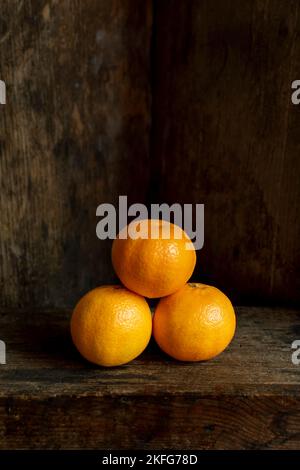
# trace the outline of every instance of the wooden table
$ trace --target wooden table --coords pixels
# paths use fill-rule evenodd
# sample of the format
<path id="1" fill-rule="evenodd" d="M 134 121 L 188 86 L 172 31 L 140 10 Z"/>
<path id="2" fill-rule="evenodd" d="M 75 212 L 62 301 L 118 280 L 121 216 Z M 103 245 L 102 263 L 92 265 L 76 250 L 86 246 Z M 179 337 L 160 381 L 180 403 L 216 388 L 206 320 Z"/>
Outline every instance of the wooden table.
<path id="1" fill-rule="evenodd" d="M 76 352 L 70 340 L 68 326 L 70 314 L 65 312 L 0 314 L 0 337 L 7 344 L 7 365 L 0 365 L 0 449 L 64 448 L 107 449 L 191 449 L 300 449 L 300 367 L 291 362 L 293 340 L 300 339 L 300 314 L 294 310 L 237 307 L 238 319 L 237 334 L 229 349 L 219 357 L 209 362 L 192 364 L 175 362 L 159 351 L 155 344 L 151 344 L 146 352 L 131 364 L 121 367 L 108 369 L 98 368 L 85 362 Z"/>

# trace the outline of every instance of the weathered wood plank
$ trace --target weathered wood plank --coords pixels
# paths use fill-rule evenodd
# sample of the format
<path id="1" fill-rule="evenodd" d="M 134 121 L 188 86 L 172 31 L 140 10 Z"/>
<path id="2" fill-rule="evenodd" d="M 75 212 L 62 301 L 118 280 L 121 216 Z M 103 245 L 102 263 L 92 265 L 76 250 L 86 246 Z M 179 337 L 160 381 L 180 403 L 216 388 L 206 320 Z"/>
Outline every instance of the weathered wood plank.
<path id="1" fill-rule="evenodd" d="M 112 369 L 98 368 L 82 360 L 71 343 L 68 327 L 69 313 L 17 314 L 14 319 L 10 313 L 0 315 L 0 337 L 7 342 L 7 364 L 0 367 L 0 448 L 202 448 L 206 449 L 289 448 L 300 448 L 300 404 L 299 389 L 300 383 L 299 366 L 291 364 L 292 341 L 300 339 L 299 311 L 250 308 L 239 308 L 237 334 L 229 349 L 219 357 L 206 363 L 189 364 L 176 362 L 161 353 L 154 344 L 139 358 L 128 365 Z"/>
<path id="2" fill-rule="evenodd" d="M 131 201 L 143 201 L 150 191 L 150 198 L 170 202 L 204 202 L 206 206 L 206 239 L 195 277 L 223 288 L 235 301 L 252 303 L 271 302 L 300 303 L 300 260 L 299 109 L 290 102 L 290 85 L 300 70 L 298 1 L 294 0 L 257 0 L 241 5 L 239 1 L 223 2 L 166 0 L 155 3 L 155 23 L 152 31 L 152 1 L 63 0 L 1 0 L 0 53 L 1 78 L 7 82 L 8 102 L 0 111 L 0 230 L 0 282 L 2 307 L 70 307 L 79 296 L 89 288 L 113 278 L 109 243 L 98 241 L 95 235 L 95 209 L 100 202 L 115 202 L 119 194 L 128 194 Z M 149 184 L 150 79 L 153 73 L 151 180 Z M 150 70 L 150 41 L 152 32 L 155 39 Z"/>
<path id="3" fill-rule="evenodd" d="M 80 294 L 103 282 L 108 282 L 114 277 L 110 261 L 110 244 L 96 239 L 96 207 L 103 202 L 116 202 L 119 194 L 127 194 L 130 201 L 144 201 L 148 178 L 150 106 L 149 75 L 149 54 L 152 16 L 151 2 L 134 0 L 48 0 L 1 0 L 0 53 L 1 75 L 7 86 L 7 104 L 0 109 L 0 231 L 0 270 L 1 306 L 38 308 L 72 306 Z"/>
<path id="4" fill-rule="evenodd" d="M 273 397 L 224 397 L 221 401 L 218 396 L 197 398 L 193 396 L 181 397 L 140 397 L 100 399 L 95 397 L 85 397 L 68 399 L 61 397 L 33 402 L 23 399 L 8 401 L 0 400 L 0 417 L 2 426 L 0 449 L 171 449 L 197 449 L 201 450 L 222 449 L 273 449 L 278 450 L 292 449 L 299 450 L 300 440 L 300 412 L 299 399 L 291 398 L 282 399 Z"/>
<path id="5" fill-rule="evenodd" d="M 299 216 L 300 196 L 300 161 L 299 156 L 300 134 L 299 108 L 291 104 L 291 82 L 298 78 L 300 67 L 300 45 L 298 39 L 300 24 L 299 2 L 295 0 L 257 0 L 249 2 L 231 1 L 166 0 L 155 2 L 155 26 L 156 34 L 154 60 L 152 180 L 160 189 L 158 197 L 153 191 L 153 199 L 170 202 L 205 203 L 205 248 L 199 255 L 199 262 L 195 278 L 219 285 L 238 303 L 282 302 L 300 304 L 300 220 Z"/>

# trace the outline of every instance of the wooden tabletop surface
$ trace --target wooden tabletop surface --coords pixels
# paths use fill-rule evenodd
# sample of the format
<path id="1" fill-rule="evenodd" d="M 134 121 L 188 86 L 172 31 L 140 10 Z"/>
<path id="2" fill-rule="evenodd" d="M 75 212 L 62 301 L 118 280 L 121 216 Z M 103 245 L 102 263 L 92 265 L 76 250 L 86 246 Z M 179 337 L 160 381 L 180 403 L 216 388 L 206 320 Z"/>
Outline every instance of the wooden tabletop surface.
<path id="1" fill-rule="evenodd" d="M 292 363 L 292 342 L 300 338 L 300 312 L 295 310 L 239 307 L 237 311 L 238 320 L 236 336 L 229 348 L 217 358 L 205 363 L 180 363 L 167 357 L 153 342 L 137 360 L 125 366 L 113 368 L 101 368 L 90 364 L 81 358 L 71 343 L 69 332 L 70 313 L 62 312 L 20 314 L 0 313 L 0 339 L 5 341 L 7 350 L 7 365 L 0 365 L 0 448 L 131 448 L 300 448 L 300 367 Z"/>

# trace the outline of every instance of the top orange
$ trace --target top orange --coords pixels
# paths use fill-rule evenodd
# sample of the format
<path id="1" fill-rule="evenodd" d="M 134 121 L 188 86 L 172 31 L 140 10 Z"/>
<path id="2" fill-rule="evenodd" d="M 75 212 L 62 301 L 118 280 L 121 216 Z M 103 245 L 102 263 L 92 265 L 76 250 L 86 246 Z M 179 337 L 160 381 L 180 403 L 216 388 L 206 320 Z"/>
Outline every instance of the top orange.
<path id="1" fill-rule="evenodd" d="M 164 297 L 173 293 L 182 287 L 189 279 L 193 272 L 196 261 L 195 249 L 188 235 L 178 226 L 162 220 L 149 219 L 145 220 L 134 221 L 122 230 L 114 241 L 112 249 L 112 262 L 115 270 L 122 283 L 129 289 L 148 298 Z"/>

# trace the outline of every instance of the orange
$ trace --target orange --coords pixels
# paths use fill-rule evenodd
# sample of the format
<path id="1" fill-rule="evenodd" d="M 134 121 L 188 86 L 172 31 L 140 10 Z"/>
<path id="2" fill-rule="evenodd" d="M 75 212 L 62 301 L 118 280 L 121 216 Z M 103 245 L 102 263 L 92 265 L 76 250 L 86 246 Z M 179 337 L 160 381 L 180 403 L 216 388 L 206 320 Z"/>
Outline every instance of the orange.
<path id="1" fill-rule="evenodd" d="M 134 221 L 122 230 L 113 243 L 112 252 L 112 263 L 117 274 L 122 283 L 129 289 L 148 298 L 156 298 L 170 295 L 182 287 L 189 279 L 193 272 L 196 261 L 195 249 L 188 235 L 178 226 L 165 221 L 151 219 L 147 220 Z"/>
<path id="2" fill-rule="evenodd" d="M 121 286 L 103 286 L 88 292 L 79 302 L 76 306 L 71 319 L 71 335 L 75 345 L 84 358 L 93 363 L 104 366 L 115 366 L 127 363 L 137 357 L 146 347 L 151 337 L 152 323 L 151 311 L 145 299 Z"/>
<path id="3" fill-rule="evenodd" d="M 201 361 L 211 359 L 223 351 L 228 345 L 234 336 L 236 321 L 234 310 L 230 301 L 221 291 L 214 287 L 196 283 L 186 285 L 174 294 L 160 300 L 155 312 L 153 320 L 153 334 L 157 343 L 164 352 L 176 359 L 183 361 Z"/>

